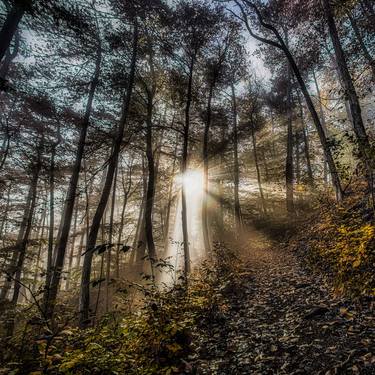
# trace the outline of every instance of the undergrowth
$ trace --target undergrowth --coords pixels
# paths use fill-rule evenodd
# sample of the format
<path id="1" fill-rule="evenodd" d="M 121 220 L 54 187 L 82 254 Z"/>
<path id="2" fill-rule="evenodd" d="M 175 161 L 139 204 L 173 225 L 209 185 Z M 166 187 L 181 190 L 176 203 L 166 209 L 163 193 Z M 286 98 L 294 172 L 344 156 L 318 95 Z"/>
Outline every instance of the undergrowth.
<path id="1" fill-rule="evenodd" d="M 341 204 L 336 204 L 328 199 L 321 198 L 318 211 L 307 219 L 300 223 L 298 233 L 290 242 L 290 246 L 298 251 L 302 251 L 311 266 L 326 273 L 331 276 L 335 288 L 338 293 L 351 297 L 370 296 L 375 296 L 375 276 L 374 272 L 375 260 L 375 243 L 374 238 L 375 230 L 373 212 L 368 203 L 368 197 L 360 186 L 356 186 Z"/>
<path id="2" fill-rule="evenodd" d="M 192 369 L 185 359 L 194 350 L 191 343 L 193 332 L 206 320 L 213 320 L 223 307 L 221 293 L 223 288 L 235 274 L 234 269 L 238 259 L 225 246 L 216 244 L 214 260 L 208 261 L 192 274 L 187 289 L 183 279 L 169 291 L 162 291 L 153 285 L 135 285 L 142 296 L 141 307 L 125 315 L 116 313 L 108 314 L 94 327 L 84 330 L 80 330 L 72 325 L 63 327 L 52 337 L 51 333 L 45 326 L 43 334 L 36 334 L 35 327 L 25 322 L 25 328 L 9 343 L 13 348 L 8 357 L 8 363 L 0 372 L 12 374 L 132 374 L 179 374 Z"/>

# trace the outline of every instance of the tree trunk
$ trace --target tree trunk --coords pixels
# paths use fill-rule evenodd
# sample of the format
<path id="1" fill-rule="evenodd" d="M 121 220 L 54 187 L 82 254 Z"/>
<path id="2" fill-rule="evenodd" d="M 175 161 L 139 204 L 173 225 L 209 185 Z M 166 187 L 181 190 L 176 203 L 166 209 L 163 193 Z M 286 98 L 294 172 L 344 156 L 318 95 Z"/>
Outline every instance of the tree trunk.
<path id="1" fill-rule="evenodd" d="M 25 8 L 24 1 L 16 0 L 10 11 L 7 16 L 2 28 L 0 32 L 0 62 L 3 60 L 4 56 L 9 48 L 14 35 L 18 28 L 19 23 L 21 20 L 25 12 Z"/>
<path id="2" fill-rule="evenodd" d="M 265 200 L 262 184 L 259 163 L 258 154 L 257 150 L 256 139 L 253 121 L 251 119 L 251 130 L 252 140 L 253 150 L 253 154 L 256 170 L 257 175 L 257 179 L 261 201 L 262 208 L 263 214 L 267 215 L 266 201 Z"/>
<path id="3" fill-rule="evenodd" d="M 21 273 L 26 250 L 28 238 L 29 238 L 35 206 L 36 200 L 37 184 L 41 167 L 40 154 L 40 150 L 38 150 L 38 159 L 32 180 L 30 184 L 28 195 L 26 201 L 24 213 L 15 246 L 13 248 L 13 253 L 7 271 L 8 276 L 6 279 L 0 294 L 0 302 L 6 299 L 10 289 L 13 276 L 18 280 L 16 276 L 20 276 L 19 269 Z M 18 298 L 19 286 L 16 280 L 14 290 L 17 292 L 13 294 L 13 299 Z"/>
<path id="4" fill-rule="evenodd" d="M 242 223 L 241 210 L 239 196 L 239 169 L 238 146 L 238 119 L 237 106 L 237 102 L 234 84 L 232 82 L 231 86 L 232 96 L 232 107 L 233 125 L 234 159 L 234 203 L 235 219 L 235 223 L 236 235 L 240 235 L 239 234 L 242 228 Z"/>
<path id="5" fill-rule="evenodd" d="M 294 149 L 296 162 L 295 163 L 295 172 L 296 184 L 299 185 L 301 181 L 301 177 L 300 158 L 300 134 L 299 129 L 297 129 L 294 134 Z"/>
<path id="6" fill-rule="evenodd" d="M 126 188 L 125 186 L 124 177 L 122 173 L 122 184 L 124 192 L 124 199 L 122 207 L 120 223 L 118 238 L 118 242 L 116 254 L 116 268 L 115 273 L 116 279 L 119 279 L 120 275 L 120 249 L 122 245 L 122 238 L 123 230 L 125 219 L 126 208 L 127 206 L 128 200 L 132 185 L 132 164 L 129 168 L 127 182 L 128 186 Z"/>
<path id="7" fill-rule="evenodd" d="M 365 166 L 367 174 L 367 178 L 370 191 L 372 194 L 373 202 L 374 204 L 374 198 L 372 176 L 371 147 L 362 118 L 361 108 L 355 87 L 354 86 L 346 61 L 346 59 L 339 37 L 333 14 L 329 0 L 321 0 L 327 22 L 332 43 L 334 47 L 336 59 L 341 80 L 345 95 L 348 98 L 354 133 L 355 133 L 357 140 L 361 158 Z"/>
<path id="8" fill-rule="evenodd" d="M 190 122 L 190 112 L 192 101 L 192 94 L 193 78 L 194 70 L 196 59 L 196 53 L 192 56 L 189 71 L 189 75 L 187 91 L 187 97 L 185 111 L 184 135 L 183 142 L 182 163 L 181 172 L 182 176 L 184 176 L 187 170 L 188 164 L 188 146 L 189 142 Z M 181 211 L 182 219 L 183 245 L 184 253 L 184 272 L 185 280 L 186 284 L 188 281 L 187 277 L 190 272 L 191 268 L 190 260 L 189 241 L 188 231 L 187 214 L 187 207 L 185 187 L 183 182 L 182 187 L 182 213 Z"/>
<path id="9" fill-rule="evenodd" d="M 71 178 L 69 184 L 64 210 L 60 226 L 61 231 L 55 251 L 56 258 L 51 278 L 48 297 L 46 304 L 46 313 L 49 318 L 52 318 L 55 303 L 58 291 L 65 258 L 66 249 L 70 232 L 72 217 L 76 198 L 76 194 L 79 177 L 84 151 L 87 133 L 90 121 L 90 120 L 95 92 L 99 82 L 100 70 L 102 55 L 101 44 L 98 48 L 94 75 L 91 83 L 83 121 L 81 126 L 77 149 Z"/>
<path id="10" fill-rule="evenodd" d="M 111 268 L 112 254 L 113 236 L 114 216 L 116 197 L 117 178 L 118 172 L 118 166 L 115 172 L 112 191 L 111 207 L 110 214 L 109 230 L 108 241 L 109 247 L 106 254 L 106 282 L 105 286 L 106 298 L 105 311 L 108 312 L 110 308 L 110 302 L 109 293 L 111 278 Z"/>
<path id="11" fill-rule="evenodd" d="M 166 211 L 165 220 L 164 243 L 165 249 L 167 249 L 168 245 L 167 241 L 169 240 L 169 235 L 168 237 L 169 231 L 170 219 L 172 204 L 172 196 L 174 183 L 174 179 L 176 166 L 177 155 L 178 139 L 178 134 L 177 137 L 173 155 L 174 155 L 172 168 L 171 175 L 172 179 L 170 181 L 168 191 L 168 198 Z"/>
<path id="12" fill-rule="evenodd" d="M 153 272 L 153 264 L 156 259 L 156 253 L 153 232 L 153 224 L 152 219 L 154 202 L 155 190 L 155 181 L 156 177 L 153 144 L 152 118 L 153 112 L 153 93 L 149 92 L 147 100 L 147 108 L 146 131 L 146 154 L 148 170 L 148 177 L 146 194 L 145 211 L 145 231 L 148 251 L 149 261 L 150 259 L 152 274 Z"/>
<path id="13" fill-rule="evenodd" d="M 21 278 L 27 247 L 30 235 L 32 229 L 32 225 L 36 203 L 37 193 L 37 188 L 41 166 L 41 152 L 42 151 L 38 150 L 38 159 L 35 167 L 34 174 L 30 187 L 31 191 L 31 198 L 30 205 L 25 228 L 25 231 L 21 242 L 17 245 L 18 257 L 17 265 L 13 274 L 15 279 L 14 286 L 12 301 L 12 305 L 15 306 L 18 300 L 21 285 L 19 282 Z"/>
<path id="14" fill-rule="evenodd" d="M 208 149 L 209 139 L 209 135 L 211 123 L 212 113 L 212 104 L 213 94 L 215 83 L 214 81 L 210 83 L 210 85 L 207 106 L 206 120 L 205 123 L 203 145 L 203 174 L 204 182 L 203 180 L 204 195 L 202 201 L 202 224 L 204 244 L 205 250 L 207 255 L 210 256 L 211 254 L 211 246 L 209 233 L 208 214 L 209 185 L 209 153 Z"/>
<path id="15" fill-rule="evenodd" d="M 224 229 L 225 225 L 225 214 L 224 193 L 224 182 L 223 173 L 221 173 L 221 177 L 219 181 L 219 186 L 218 190 L 219 198 L 219 212 L 218 225 L 219 229 Z M 222 126 L 221 133 L 221 141 L 222 145 L 226 141 L 227 129 L 226 127 Z M 223 167 L 224 166 L 226 165 L 225 160 L 225 153 L 221 151 L 220 156 L 220 163 Z"/>
<path id="16" fill-rule="evenodd" d="M 319 105 L 321 123 L 324 131 L 327 138 L 329 138 L 328 130 L 326 124 L 325 116 L 323 108 L 320 90 L 317 79 L 316 74 L 314 70 L 312 70 L 313 78 L 317 94 Z M 328 174 L 327 161 L 324 157 L 323 166 L 323 175 L 324 185 L 328 185 Z"/>
<path id="17" fill-rule="evenodd" d="M 288 82 L 287 97 L 288 109 L 287 132 L 287 151 L 285 171 L 286 187 L 286 203 L 288 215 L 293 215 L 295 211 L 294 202 L 294 175 L 293 152 L 293 123 L 292 116 L 293 118 L 292 97 L 291 79 L 290 68 L 288 64 Z"/>
<path id="18" fill-rule="evenodd" d="M 74 254 L 75 250 L 75 246 L 77 234 L 77 223 L 78 219 L 79 201 L 79 197 L 78 195 L 76 203 L 76 207 L 74 215 L 74 220 L 72 236 L 72 241 L 68 260 L 67 279 L 66 286 L 66 290 L 69 291 L 70 287 L 71 275 L 73 263 Z"/>
<path id="19" fill-rule="evenodd" d="M 17 55 L 19 50 L 20 40 L 20 34 L 21 33 L 17 32 L 15 34 L 15 38 L 14 47 L 11 53 L 10 48 L 6 51 L 5 57 L 2 62 L 0 68 L 0 80 L 1 80 L 5 81 L 7 77 L 9 71 L 10 65 Z"/>
<path id="20" fill-rule="evenodd" d="M 143 194 L 142 198 L 140 214 L 138 219 L 137 228 L 137 232 L 135 238 L 135 259 L 137 266 L 141 264 L 143 270 L 143 263 L 145 255 L 146 247 L 145 219 L 145 212 L 147 192 L 147 185 L 146 170 L 144 160 L 144 156 L 142 159 Z"/>
<path id="21" fill-rule="evenodd" d="M 48 238 L 47 259 L 46 278 L 45 282 L 44 299 L 44 310 L 47 315 L 49 297 L 51 280 L 53 269 L 53 253 L 54 239 L 55 223 L 54 219 L 55 213 L 55 164 L 56 148 L 60 141 L 58 141 L 52 145 L 51 156 L 51 161 L 49 175 L 49 194 L 50 192 L 49 201 L 49 234 Z"/>
<path id="22" fill-rule="evenodd" d="M 311 163 L 310 152 L 309 141 L 308 137 L 305 123 L 304 119 L 304 115 L 303 108 L 299 92 L 297 90 L 297 98 L 300 111 L 301 127 L 302 131 L 302 135 L 304 147 L 304 152 L 306 163 L 307 170 L 308 184 L 311 187 L 315 186 L 314 185 L 314 180 Z"/>
<path id="23" fill-rule="evenodd" d="M 38 250 L 35 268 L 35 270 L 32 288 L 33 292 L 37 291 L 36 290 L 36 284 L 37 284 L 40 273 L 40 261 L 42 252 L 44 236 L 45 225 L 47 213 L 47 205 L 46 203 L 44 209 L 43 207 L 41 222 L 41 230 L 40 230 L 38 235 L 38 239 L 40 242 L 38 246 Z"/>
<path id="24" fill-rule="evenodd" d="M 138 45 L 138 25 L 134 21 L 134 29 L 132 54 L 129 78 L 122 110 L 122 114 L 117 134 L 113 146 L 113 151 L 108 164 L 108 168 L 106 178 L 98 206 L 94 215 L 88 238 L 86 251 L 83 265 L 81 282 L 79 311 L 80 315 L 79 320 L 80 327 L 84 328 L 89 324 L 90 290 L 90 278 L 93 253 L 96 243 L 98 232 L 103 214 L 106 207 L 111 189 L 113 178 L 117 165 L 126 124 L 130 105 L 135 76 L 136 64 Z"/>

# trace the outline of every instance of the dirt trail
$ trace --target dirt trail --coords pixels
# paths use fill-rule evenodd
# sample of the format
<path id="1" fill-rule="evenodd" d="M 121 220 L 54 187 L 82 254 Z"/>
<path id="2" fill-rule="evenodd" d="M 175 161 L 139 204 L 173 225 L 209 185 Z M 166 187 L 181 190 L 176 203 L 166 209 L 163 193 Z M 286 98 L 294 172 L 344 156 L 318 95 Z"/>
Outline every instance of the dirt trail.
<path id="1" fill-rule="evenodd" d="M 251 231 L 245 236 L 241 246 L 241 257 L 243 261 L 243 275 L 240 288 L 227 296 L 228 311 L 208 326 L 206 334 L 198 345 L 198 354 L 194 360 L 200 374 L 375 374 L 375 321 L 373 313 L 373 301 L 358 306 L 333 296 L 322 279 L 302 268 L 299 261 L 294 255 L 276 248 L 257 232 Z"/>

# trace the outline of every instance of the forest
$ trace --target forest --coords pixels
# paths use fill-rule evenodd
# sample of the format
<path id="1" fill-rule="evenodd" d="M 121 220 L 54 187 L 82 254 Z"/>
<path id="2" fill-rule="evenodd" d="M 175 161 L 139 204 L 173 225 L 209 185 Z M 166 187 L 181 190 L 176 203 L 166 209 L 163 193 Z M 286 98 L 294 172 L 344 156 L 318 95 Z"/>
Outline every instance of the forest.
<path id="1" fill-rule="evenodd" d="M 0 0 L 0 374 L 130 374 L 219 374 L 375 374 L 375 2 L 371 0 Z"/>

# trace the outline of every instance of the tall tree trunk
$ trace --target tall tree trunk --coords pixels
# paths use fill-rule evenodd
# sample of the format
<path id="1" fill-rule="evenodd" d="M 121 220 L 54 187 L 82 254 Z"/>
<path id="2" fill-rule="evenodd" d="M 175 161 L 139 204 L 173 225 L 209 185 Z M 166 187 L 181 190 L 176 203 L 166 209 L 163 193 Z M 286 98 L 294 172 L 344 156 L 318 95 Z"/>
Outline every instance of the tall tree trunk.
<path id="1" fill-rule="evenodd" d="M 296 162 L 295 165 L 295 171 L 296 183 L 297 185 L 300 184 L 301 180 L 301 176 L 300 159 L 300 133 L 299 129 L 297 129 L 294 134 L 294 149 Z"/>
<path id="2" fill-rule="evenodd" d="M 288 83 L 288 91 L 287 95 L 288 107 L 287 133 L 287 151 L 285 171 L 286 187 L 286 203 L 288 215 L 292 215 L 295 211 L 294 202 L 294 182 L 293 184 L 294 176 L 293 153 L 293 128 L 292 113 L 291 86 L 291 81 L 289 78 Z M 288 74 L 290 78 L 290 73 L 288 73 Z"/>
<path id="3" fill-rule="evenodd" d="M 134 25 L 132 54 L 129 78 L 122 110 L 122 114 L 119 125 L 117 134 L 113 146 L 113 151 L 108 164 L 108 168 L 106 178 L 98 206 L 94 215 L 88 238 L 86 252 L 84 258 L 82 273 L 80 293 L 79 310 L 80 315 L 79 320 L 80 327 L 85 327 L 89 324 L 90 292 L 90 280 L 93 251 L 95 247 L 99 228 L 102 217 L 107 204 L 112 184 L 113 178 L 117 165 L 126 124 L 134 85 L 136 65 L 138 45 L 138 26 L 135 20 Z"/>
<path id="4" fill-rule="evenodd" d="M 9 48 L 14 35 L 18 28 L 19 23 L 24 15 L 26 9 L 25 5 L 25 1 L 21 0 L 16 0 L 7 16 L 2 28 L 0 32 L 0 62 L 3 60 L 4 56 Z"/>
<path id="5" fill-rule="evenodd" d="M 315 70 L 312 70 L 313 78 L 315 86 L 317 93 L 317 95 L 319 106 L 321 123 L 324 131 L 327 138 L 329 138 L 328 130 L 326 124 L 325 116 L 322 101 L 320 90 L 317 79 L 316 75 Z M 324 185 L 328 185 L 328 173 L 327 162 L 326 158 L 324 158 L 323 167 L 323 175 Z"/>
<path id="6" fill-rule="evenodd" d="M 253 120 L 251 122 L 251 133 L 252 137 L 253 153 L 254 160 L 256 169 L 258 186 L 259 188 L 259 192 L 261 200 L 262 210 L 265 215 L 267 215 L 266 201 L 265 200 L 262 184 L 259 163 L 258 154 L 257 149 L 255 132 Z"/>
<path id="7" fill-rule="evenodd" d="M 118 172 L 118 166 L 115 172 L 112 190 L 111 208 L 110 213 L 109 230 L 108 241 L 109 247 L 106 254 L 106 282 L 105 286 L 106 298 L 105 311 L 108 312 L 110 308 L 110 296 L 109 296 L 111 277 L 111 270 L 112 252 L 113 242 L 114 220 L 114 216 L 116 197 L 117 178 Z"/>
<path id="8" fill-rule="evenodd" d="M 58 291 L 65 258 L 66 249 L 70 232 L 72 217 L 76 198 L 76 194 L 79 177 L 84 151 L 87 133 L 90 121 L 94 97 L 96 89 L 99 83 L 100 70 L 102 58 L 102 52 L 101 45 L 99 44 L 96 58 L 95 69 L 89 92 L 88 99 L 86 105 L 85 113 L 80 131 L 77 149 L 71 178 L 69 184 L 64 210 L 60 226 L 61 231 L 55 251 L 56 258 L 49 286 L 49 291 L 46 302 L 46 315 L 50 318 L 52 317 L 55 303 Z"/>
<path id="9" fill-rule="evenodd" d="M 0 80 L 1 80 L 5 81 L 7 77 L 11 63 L 15 59 L 17 55 L 19 50 L 20 40 L 20 34 L 21 33 L 17 32 L 15 34 L 15 38 L 14 47 L 12 51 L 11 52 L 9 47 L 7 51 L 4 58 L 1 64 L 0 69 Z"/>
<path id="10" fill-rule="evenodd" d="M 234 145 L 233 143 L 234 153 L 234 202 L 235 220 L 235 224 L 236 234 L 238 235 L 242 228 L 242 223 L 241 210 L 239 196 L 239 169 L 238 146 L 238 123 L 237 102 L 235 90 L 234 83 L 231 83 L 232 98 L 232 105 L 233 127 L 233 139 Z"/>
<path id="11" fill-rule="evenodd" d="M 314 185 L 314 180 L 311 163 L 310 152 L 310 148 L 309 141 L 307 133 L 306 126 L 304 119 L 304 113 L 302 104 L 299 92 L 297 91 L 297 98 L 300 111 L 301 127 L 302 131 L 302 135 L 304 147 L 304 152 L 306 163 L 308 182 L 308 186 L 313 187 Z"/>
<path id="12" fill-rule="evenodd" d="M 192 100 L 193 77 L 196 58 L 196 52 L 191 59 L 189 70 L 187 93 L 187 97 L 185 111 L 185 119 L 184 130 L 183 147 L 182 158 L 181 173 L 183 177 L 187 171 L 188 165 L 188 147 L 189 143 L 190 121 L 190 113 Z M 184 182 L 182 185 L 182 213 L 181 211 L 182 219 L 183 245 L 184 253 L 184 272 L 185 280 L 186 284 L 188 281 L 187 277 L 190 272 L 191 268 L 190 259 L 189 240 L 188 231 L 187 212 L 186 189 Z"/>
<path id="13" fill-rule="evenodd" d="M 375 202 L 374 198 L 372 165 L 371 156 L 371 147 L 363 121 L 362 117 L 361 108 L 356 90 L 354 86 L 353 81 L 348 68 L 345 55 L 340 41 L 331 6 L 329 0 L 321 0 L 322 2 L 324 12 L 327 22 L 332 43 L 334 47 L 336 59 L 341 80 L 345 95 L 348 99 L 350 107 L 350 111 L 352 119 L 353 129 L 356 136 L 361 158 L 365 166 L 369 188 L 372 195 L 372 200 L 373 206 Z"/>
<path id="14" fill-rule="evenodd" d="M 241 12 L 247 29 L 250 35 L 261 42 L 270 45 L 283 51 L 290 65 L 299 84 L 318 134 L 328 164 L 336 194 L 336 200 L 341 201 L 343 197 L 343 192 L 340 180 L 332 154 L 320 120 L 304 80 L 294 58 L 277 29 L 271 25 L 265 23 L 261 14 L 256 6 L 250 0 L 245 0 L 246 4 L 254 9 L 255 9 L 258 19 L 263 23 L 261 24 L 274 34 L 278 41 L 276 42 L 259 36 L 255 34 L 250 27 L 247 16 L 242 5 L 236 0 L 235 1 L 241 10 Z"/>
<path id="15" fill-rule="evenodd" d="M 17 239 L 13 251 L 12 257 L 7 268 L 7 274 L 10 275 L 6 279 L 0 294 L 0 302 L 6 299 L 10 289 L 13 277 L 18 281 L 21 273 L 27 247 L 27 243 L 31 230 L 33 216 L 36 202 L 37 186 L 38 181 L 41 168 L 40 150 L 38 150 L 38 159 L 35 167 L 33 177 L 29 189 L 26 201 L 24 213 Z M 18 299 L 19 285 L 16 280 L 14 286 L 13 300 Z"/>
<path id="16" fill-rule="evenodd" d="M 147 105 L 146 134 L 146 153 L 148 172 L 148 177 L 146 194 L 145 211 L 145 229 L 148 252 L 149 259 L 151 264 L 151 270 L 153 275 L 153 264 L 156 259 L 156 252 L 153 233 L 153 224 L 152 219 L 154 202 L 156 177 L 153 144 L 152 116 L 153 114 L 153 93 L 148 92 Z"/>
<path id="17" fill-rule="evenodd" d="M 36 164 L 33 178 L 31 184 L 30 189 L 31 195 L 30 193 L 31 199 L 26 222 L 25 228 L 24 235 L 21 242 L 17 244 L 16 250 L 18 253 L 18 257 L 17 262 L 14 269 L 10 270 L 9 275 L 14 278 L 14 282 L 13 295 L 11 299 L 11 304 L 12 308 L 16 307 L 18 301 L 21 288 L 21 278 L 25 260 L 28 242 L 31 234 L 33 220 L 36 203 L 37 193 L 37 188 L 41 166 L 41 157 L 40 150 L 38 150 L 38 160 Z M 7 322 L 6 327 L 6 331 L 7 337 L 11 337 L 13 334 L 15 323 L 14 317 Z"/>
<path id="18" fill-rule="evenodd" d="M 35 270 L 32 288 L 33 292 L 37 291 L 36 290 L 36 284 L 37 284 L 40 273 L 40 262 L 43 246 L 44 235 L 47 213 L 47 202 L 46 202 L 41 215 L 41 230 L 39 231 L 38 238 L 39 242 L 38 249 L 37 257 L 35 266 Z"/>
<path id="19" fill-rule="evenodd" d="M 146 247 L 145 219 L 145 211 L 147 195 L 147 184 L 146 169 L 144 159 L 142 156 L 142 178 L 143 194 L 142 198 L 140 214 L 138 220 L 137 227 L 137 231 L 136 235 L 134 239 L 135 243 L 134 245 L 135 250 L 134 254 L 136 263 L 143 269 L 143 263 L 145 255 Z"/>
<path id="20" fill-rule="evenodd" d="M 13 274 L 15 279 L 14 286 L 12 301 L 12 305 L 15 306 L 18 300 L 21 284 L 19 283 L 23 269 L 24 262 L 28 243 L 31 232 L 35 209 L 36 203 L 38 182 L 41 168 L 41 151 L 39 148 L 38 153 L 38 159 L 35 168 L 33 177 L 30 188 L 31 190 L 31 198 L 30 205 L 25 228 L 25 231 L 21 242 L 17 245 L 18 257 L 17 265 Z"/>
<path id="21" fill-rule="evenodd" d="M 45 282 L 44 299 L 44 310 L 46 314 L 47 312 L 49 299 L 50 287 L 51 280 L 53 269 L 53 252 L 54 242 L 55 222 L 54 218 L 55 214 L 55 163 L 56 149 L 61 140 L 59 140 L 52 145 L 51 156 L 51 161 L 49 175 L 49 234 L 48 238 L 47 259 L 46 278 Z"/>
<path id="22" fill-rule="evenodd" d="M 212 104 L 213 94 L 215 83 L 214 81 L 210 83 L 208 99 L 207 103 L 206 118 L 204 131 L 203 148 L 203 174 L 204 182 L 203 180 L 204 195 L 202 201 L 202 224 L 204 245 L 206 253 L 209 257 L 211 254 L 211 246 L 209 233 L 208 214 L 209 187 L 209 153 L 208 149 L 209 139 L 209 134 L 211 125 L 212 113 Z"/>
<path id="23" fill-rule="evenodd" d="M 225 214 L 224 193 L 224 180 L 223 176 L 225 171 L 223 170 L 221 173 L 221 177 L 219 181 L 219 187 L 218 191 L 219 195 L 219 216 L 218 223 L 219 229 L 224 229 L 225 225 Z M 223 145 L 226 139 L 227 128 L 223 126 L 222 125 L 221 134 L 221 142 Z M 225 153 L 221 151 L 220 156 L 220 163 L 221 167 L 226 165 L 225 160 Z"/>
<path id="24" fill-rule="evenodd" d="M 133 168 L 132 164 L 131 164 L 128 171 L 127 178 L 127 186 L 126 188 L 123 172 L 122 175 L 122 185 L 124 193 L 124 199 L 122 207 L 120 222 L 118 237 L 118 242 L 116 254 L 116 266 L 115 273 L 116 279 L 119 279 L 120 275 L 120 250 L 122 246 L 122 239 L 123 231 L 125 220 L 126 207 L 127 207 L 128 200 L 132 186 L 132 168 Z"/>
<path id="25" fill-rule="evenodd" d="M 165 219 L 165 226 L 164 237 L 165 241 L 164 246 L 166 250 L 168 246 L 167 240 L 168 241 L 169 239 L 169 231 L 170 219 L 172 204 L 172 197 L 174 182 L 174 178 L 176 170 L 177 153 L 178 143 L 178 133 L 176 137 L 176 142 L 173 155 L 173 161 L 171 175 L 172 178 L 169 183 L 167 203 Z"/>
<path id="26" fill-rule="evenodd" d="M 69 291 L 70 287 L 71 277 L 75 247 L 76 240 L 77 234 L 77 223 L 78 219 L 79 201 L 79 195 L 77 198 L 75 211 L 74 216 L 74 220 L 72 236 L 72 241 L 70 249 L 70 251 L 68 259 L 67 280 L 66 285 L 66 290 Z"/>

